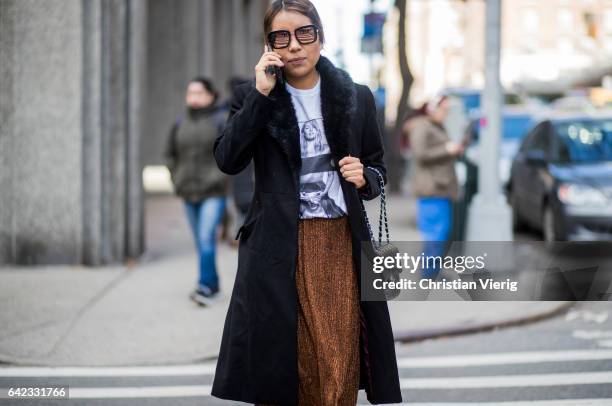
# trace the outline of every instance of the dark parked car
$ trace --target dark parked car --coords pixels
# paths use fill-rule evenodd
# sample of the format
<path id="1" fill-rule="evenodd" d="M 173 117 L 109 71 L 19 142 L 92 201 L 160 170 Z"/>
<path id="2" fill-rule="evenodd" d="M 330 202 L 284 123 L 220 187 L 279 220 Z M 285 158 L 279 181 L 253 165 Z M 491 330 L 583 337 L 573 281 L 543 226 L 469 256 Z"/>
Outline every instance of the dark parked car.
<path id="1" fill-rule="evenodd" d="M 515 229 L 528 225 L 542 231 L 544 240 L 549 243 L 553 241 L 612 241 L 612 112 L 605 115 L 567 115 L 540 119 L 525 138 L 512 164 L 509 188 L 509 198 L 513 211 Z"/>

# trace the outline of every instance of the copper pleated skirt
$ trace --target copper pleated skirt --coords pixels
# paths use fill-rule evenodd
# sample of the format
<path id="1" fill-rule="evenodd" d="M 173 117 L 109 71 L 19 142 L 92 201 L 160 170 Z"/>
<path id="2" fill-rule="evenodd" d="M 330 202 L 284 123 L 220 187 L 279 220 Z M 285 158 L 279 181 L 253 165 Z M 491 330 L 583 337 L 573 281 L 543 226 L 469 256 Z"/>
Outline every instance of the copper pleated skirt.
<path id="1" fill-rule="evenodd" d="M 298 296 L 298 327 L 297 334 L 299 387 L 298 400 L 299 406 L 355 406 L 357 401 L 359 382 L 359 336 L 360 332 L 359 307 L 359 297 L 356 275 L 353 266 L 350 228 L 347 217 L 332 219 L 314 218 L 299 221 L 298 260 L 296 274 L 296 284 Z"/>
<path id="2" fill-rule="evenodd" d="M 298 315 L 298 345 L 299 405 L 318 406 L 354 406 L 357 400 L 359 381 L 359 300 L 356 275 L 353 268 L 351 236 L 347 217 L 332 219 L 324 219 L 320 218 L 299 220 L 299 249 L 296 279 L 299 304 Z"/>

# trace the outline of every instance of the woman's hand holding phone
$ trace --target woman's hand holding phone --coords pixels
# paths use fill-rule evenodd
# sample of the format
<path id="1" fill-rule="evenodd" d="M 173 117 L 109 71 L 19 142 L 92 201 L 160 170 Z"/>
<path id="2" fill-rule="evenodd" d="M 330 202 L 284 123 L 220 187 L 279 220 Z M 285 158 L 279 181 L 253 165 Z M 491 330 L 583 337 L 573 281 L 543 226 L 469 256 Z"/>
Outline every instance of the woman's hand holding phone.
<path id="1" fill-rule="evenodd" d="M 274 87 L 277 79 L 275 75 L 267 73 L 266 71 L 269 66 L 283 67 L 284 65 L 279 54 L 275 52 L 263 50 L 264 52 L 255 68 L 256 85 L 255 86 L 258 91 L 267 97 Z"/>

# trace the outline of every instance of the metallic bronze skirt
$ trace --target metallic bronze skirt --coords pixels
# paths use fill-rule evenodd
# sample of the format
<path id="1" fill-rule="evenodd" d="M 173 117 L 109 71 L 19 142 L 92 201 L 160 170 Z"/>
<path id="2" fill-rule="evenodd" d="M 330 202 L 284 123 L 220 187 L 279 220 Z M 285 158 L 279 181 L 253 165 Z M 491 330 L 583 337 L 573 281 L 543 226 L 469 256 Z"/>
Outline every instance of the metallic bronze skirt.
<path id="1" fill-rule="evenodd" d="M 324 219 L 320 218 L 299 220 L 299 248 L 296 281 L 299 302 L 298 319 L 298 362 L 299 384 L 299 405 L 318 406 L 354 406 L 357 401 L 359 378 L 359 298 L 356 275 L 353 267 L 351 237 L 348 216 L 334 219 Z"/>

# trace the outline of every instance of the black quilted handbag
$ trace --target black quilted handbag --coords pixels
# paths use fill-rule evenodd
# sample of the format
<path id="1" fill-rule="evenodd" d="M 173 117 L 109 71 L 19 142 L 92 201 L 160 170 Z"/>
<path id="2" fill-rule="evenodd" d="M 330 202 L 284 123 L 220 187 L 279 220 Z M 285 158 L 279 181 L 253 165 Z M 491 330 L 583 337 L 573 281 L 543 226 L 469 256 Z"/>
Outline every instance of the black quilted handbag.
<path id="1" fill-rule="evenodd" d="M 375 239 L 369 219 L 362 199 L 360 201 L 362 210 L 368 229 L 370 240 L 364 244 L 364 251 L 366 258 L 371 265 L 374 261 L 374 257 L 395 257 L 399 252 L 398 248 L 390 243 L 389 230 L 386 208 L 386 197 L 384 187 L 384 180 L 382 175 L 378 169 L 373 167 L 367 167 L 377 173 L 377 180 L 380 190 L 380 204 L 378 234 L 378 240 Z M 396 282 L 400 280 L 401 268 L 393 267 L 389 268 L 385 268 L 382 274 L 382 278 L 383 282 Z M 384 296 L 386 300 L 391 300 L 397 297 L 400 293 L 400 289 L 383 289 Z M 386 237 L 384 242 L 382 235 L 384 228 Z"/>

